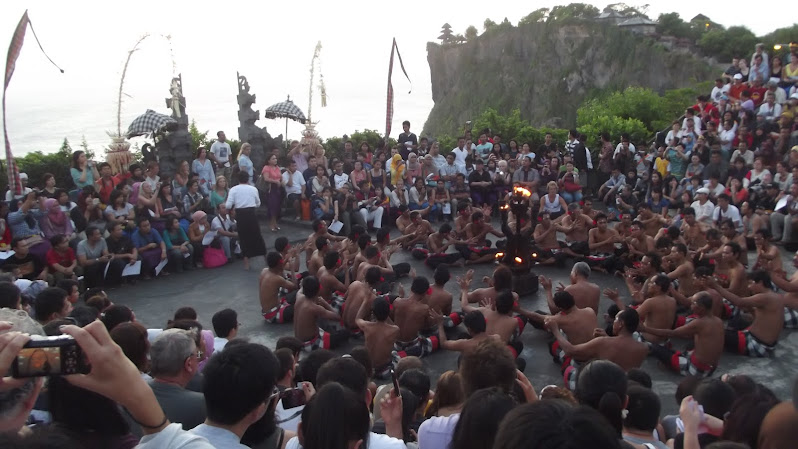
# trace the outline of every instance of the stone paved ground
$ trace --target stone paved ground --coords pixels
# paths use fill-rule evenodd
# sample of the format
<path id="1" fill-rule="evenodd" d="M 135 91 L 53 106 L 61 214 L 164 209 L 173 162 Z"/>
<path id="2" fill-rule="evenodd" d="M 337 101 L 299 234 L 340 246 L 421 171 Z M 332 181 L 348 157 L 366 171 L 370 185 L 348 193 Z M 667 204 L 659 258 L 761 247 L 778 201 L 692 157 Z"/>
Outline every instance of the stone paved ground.
<path id="1" fill-rule="evenodd" d="M 138 320 L 148 327 L 162 328 L 178 307 L 189 305 L 196 309 L 201 323 L 209 328 L 211 316 L 218 310 L 229 307 L 237 311 L 241 325 L 239 335 L 273 348 L 278 337 L 292 334 L 291 324 L 273 325 L 265 324 L 260 313 L 257 286 L 258 273 L 264 266 L 263 258 L 253 261 L 251 272 L 244 271 L 241 262 L 210 270 L 203 269 L 138 283 L 107 292 L 114 302 L 127 305 L 133 309 Z M 774 357 L 763 359 L 724 354 L 717 376 L 727 372 L 751 375 L 775 391 L 778 396 L 785 399 L 790 396 L 792 381 L 796 378 L 798 363 L 798 332 L 784 331 Z M 529 326 L 522 336 L 525 347 L 522 355 L 527 361 L 526 374 L 538 391 L 547 384 L 562 384 L 559 368 L 553 363 L 546 346 L 546 334 Z M 653 377 L 655 389 L 662 399 L 664 414 L 678 411 L 673 396 L 680 377 L 659 367 L 654 359 L 649 358 L 642 367 Z M 292 241 L 305 240 L 311 231 L 306 223 L 281 223 L 282 230 L 277 233 L 269 232 L 266 226 L 261 225 L 267 248 L 272 249 L 274 240 L 279 236 L 286 236 Z M 442 351 L 423 359 L 434 381 L 441 373 L 456 367 L 457 353 Z M 432 277 L 432 271 L 404 251 L 394 255 L 392 262 L 411 262 L 420 276 Z M 529 310 L 546 309 L 545 293 L 541 292 L 521 298 L 521 306 Z M 625 287 L 621 278 L 595 273 L 591 279 L 602 287 L 618 288 L 623 294 Z M 535 270 L 537 274 L 543 274 L 558 282 L 568 283 L 569 269 L 542 267 Z M 475 267 L 475 284 L 484 276 L 492 273 L 494 265 L 487 264 Z M 460 293 L 454 278 L 464 273 L 466 269 L 452 269 L 453 278 L 446 288 L 457 297 Z M 351 339 L 350 343 L 336 352 L 343 354 L 357 344 L 362 344 L 362 340 Z M 782 249 L 785 267 L 792 267 L 791 256 Z M 610 302 L 603 298 L 601 305 L 602 316 Z M 410 280 L 406 278 L 401 281 L 409 292 Z"/>

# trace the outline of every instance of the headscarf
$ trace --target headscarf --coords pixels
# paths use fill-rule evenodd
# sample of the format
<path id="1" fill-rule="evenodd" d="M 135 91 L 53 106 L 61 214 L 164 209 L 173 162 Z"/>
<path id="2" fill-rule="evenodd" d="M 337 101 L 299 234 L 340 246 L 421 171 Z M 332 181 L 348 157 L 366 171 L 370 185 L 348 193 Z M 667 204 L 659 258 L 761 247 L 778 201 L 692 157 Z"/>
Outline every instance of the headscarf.
<path id="1" fill-rule="evenodd" d="M 129 202 L 134 205 L 137 204 L 140 188 L 142 183 L 141 182 L 137 182 L 132 185 L 131 189 L 131 193 L 129 197 Z"/>
<path id="2" fill-rule="evenodd" d="M 398 180 L 403 178 L 404 172 L 406 168 L 403 163 L 401 155 L 396 154 L 391 157 L 391 184 L 395 186 L 397 184 Z"/>
<path id="3" fill-rule="evenodd" d="M 62 211 L 59 204 L 57 200 L 50 198 L 45 201 L 45 206 L 47 210 L 48 215 L 47 216 L 50 223 L 59 227 L 64 226 L 67 220 L 66 214 Z"/>
<path id="4" fill-rule="evenodd" d="M 204 218 L 207 216 L 206 212 L 202 211 L 197 211 L 193 213 L 191 217 L 194 222 L 198 223 Z"/>
<path id="5" fill-rule="evenodd" d="M 407 166 L 408 170 L 413 171 L 417 170 L 419 169 L 421 165 L 418 161 L 416 153 L 412 152 L 408 154 L 408 159 Z M 411 157 L 416 158 L 416 162 L 411 162 Z"/>

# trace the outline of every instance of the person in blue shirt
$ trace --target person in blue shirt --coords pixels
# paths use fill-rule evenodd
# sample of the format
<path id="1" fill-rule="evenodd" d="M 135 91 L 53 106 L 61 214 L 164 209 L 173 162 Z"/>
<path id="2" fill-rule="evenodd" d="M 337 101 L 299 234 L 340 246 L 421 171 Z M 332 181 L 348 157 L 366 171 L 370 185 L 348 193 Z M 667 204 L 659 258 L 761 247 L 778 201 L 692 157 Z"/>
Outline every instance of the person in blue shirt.
<path id="1" fill-rule="evenodd" d="M 132 233 L 131 239 L 142 260 L 142 275 L 147 276 L 152 272 L 159 263 L 167 258 L 167 251 L 166 246 L 160 234 L 152 228 L 149 218 L 143 216 L 139 221 L 137 230 Z"/>

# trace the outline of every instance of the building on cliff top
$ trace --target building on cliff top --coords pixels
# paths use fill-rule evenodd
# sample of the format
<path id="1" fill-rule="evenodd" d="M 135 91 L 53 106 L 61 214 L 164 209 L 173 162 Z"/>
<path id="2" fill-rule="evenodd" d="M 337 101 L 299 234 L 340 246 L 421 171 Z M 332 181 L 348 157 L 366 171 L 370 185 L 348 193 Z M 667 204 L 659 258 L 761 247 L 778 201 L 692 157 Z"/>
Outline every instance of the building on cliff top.
<path id="1" fill-rule="evenodd" d="M 633 17 L 618 24 L 618 27 L 631 32 L 634 33 L 646 35 L 652 35 L 656 33 L 657 23 L 644 17 Z"/>

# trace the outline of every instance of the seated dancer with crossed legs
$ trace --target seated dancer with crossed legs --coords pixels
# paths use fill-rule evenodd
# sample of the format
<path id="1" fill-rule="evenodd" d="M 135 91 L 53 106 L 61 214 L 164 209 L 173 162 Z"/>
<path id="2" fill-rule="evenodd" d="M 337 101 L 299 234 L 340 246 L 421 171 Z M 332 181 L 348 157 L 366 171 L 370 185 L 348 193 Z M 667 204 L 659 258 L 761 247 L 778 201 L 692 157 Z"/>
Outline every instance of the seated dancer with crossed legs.
<path id="1" fill-rule="evenodd" d="M 294 314 L 294 304 L 297 286 L 297 282 L 286 279 L 284 269 L 285 264 L 282 254 L 275 252 L 271 252 L 266 255 L 267 267 L 262 270 L 259 280 L 259 294 L 263 317 L 269 323 L 278 324 L 291 322 Z"/>
<path id="2" fill-rule="evenodd" d="M 297 293 L 294 308 L 294 336 L 302 342 L 302 349 L 309 352 L 316 349 L 334 349 L 347 341 L 349 337 L 349 331 L 342 329 L 337 329 L 336 324 L 340 322 L 340 316 L 324 299 L 319 296 L 320 286 L 319 280 L 311 275 L 302 279 L 302 289 Z"/>

